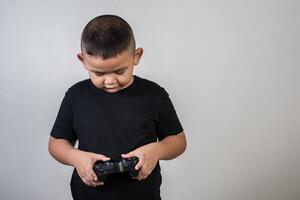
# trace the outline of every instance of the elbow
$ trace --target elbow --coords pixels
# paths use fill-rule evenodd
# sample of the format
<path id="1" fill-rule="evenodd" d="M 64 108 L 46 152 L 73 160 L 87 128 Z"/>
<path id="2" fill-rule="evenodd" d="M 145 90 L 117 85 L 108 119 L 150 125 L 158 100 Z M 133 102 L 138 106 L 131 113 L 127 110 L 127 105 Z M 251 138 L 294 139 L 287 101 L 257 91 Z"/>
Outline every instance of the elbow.
<path id="1" fill-rule="evenodd" d="M 181 148 L 182 146 L 181 154 L 185 152 L 187 147 L 187 142 L 186 137 L 184 133 L 185 132 L 182 132 L 178 134 L 178 138 L 179 136 L 181 140 Z"/>
<path id="2" fill-rule="evenodd" d="M 51 137 L 50 136 L 48 143 L 48 150 L 49 154 L 53 157 L 53 143 L 55 139 Z"/>
<path id="3" fill-rule="evenodd" d="M 48 151 L 51 156 L 52 156 L 52 151 L 50 150 L 52 150 L 51 146 L 52 142 L 51 144 L 51 139 L 49 139 L 48 144 Z"/>
<path id="4" fill-rule="evenodd" d="M 183 140 L 182 144 L 183 142 L 183 148 L 182 153 L 184 153 L 186 151 L 187 147 L 187 141 L 184 133 L 182 139 Z"/>

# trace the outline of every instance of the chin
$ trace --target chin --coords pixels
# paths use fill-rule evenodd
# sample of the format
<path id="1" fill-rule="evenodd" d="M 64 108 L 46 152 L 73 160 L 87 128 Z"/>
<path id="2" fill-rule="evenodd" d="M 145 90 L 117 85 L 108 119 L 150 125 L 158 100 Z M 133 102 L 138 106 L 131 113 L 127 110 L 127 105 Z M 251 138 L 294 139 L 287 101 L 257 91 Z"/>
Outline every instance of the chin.
<path id="1" fill-rule="evenodd" d="M 105 89 L 106 92 L 111 93 L 115 93 L 119 91 L 119 89 Z"/>

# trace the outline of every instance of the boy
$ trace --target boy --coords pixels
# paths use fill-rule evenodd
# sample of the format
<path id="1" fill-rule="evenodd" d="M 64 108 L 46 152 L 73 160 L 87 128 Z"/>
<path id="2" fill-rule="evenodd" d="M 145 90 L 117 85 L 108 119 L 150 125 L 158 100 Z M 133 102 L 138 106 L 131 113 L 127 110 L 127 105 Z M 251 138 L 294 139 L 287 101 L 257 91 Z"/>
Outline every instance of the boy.
<path id="1" fill-rule="evenodd" d="M 102 15 L 91 20 L 83 30 L 81 38 L 81 52 L 76 54 L 91 78 L 75 84 L 66 92 L 53 127 L 49 141 L 49 152 L 56 160 L 64 164 L 73 166 L 74 170 L 71 179 L 71 190 L 73 199 L 78 200 L 98 199 L 113 200 L 161 200 L 160 193 L 161 178 L 159 160 L 171 160 L 184 152 L 186 147 L 186 139 L 181 125 L 167 92 L 157 84 L 148 80 L 133 75 L 133 67 L 139 63 L 144 49 L 135 47 L 134 35 L 129 25 L 122 18 L 112 15 Z M 98 180 L 93 168 L 94 163 L 99 160 L 103 161 L 134 157 L 138 157 L 139 161 L 134 168 L 139 171 L 137 176 L 134 180 L 124 173 L 111 174 L 105 182 Z M 78 148 L 73 147 L 78 139 Z"/>

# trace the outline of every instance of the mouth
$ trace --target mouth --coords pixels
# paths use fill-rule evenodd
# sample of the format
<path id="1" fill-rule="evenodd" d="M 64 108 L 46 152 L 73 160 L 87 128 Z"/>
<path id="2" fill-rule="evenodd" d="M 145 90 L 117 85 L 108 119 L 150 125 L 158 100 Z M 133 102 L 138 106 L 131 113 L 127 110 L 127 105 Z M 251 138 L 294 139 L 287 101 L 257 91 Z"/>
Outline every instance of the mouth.
<path id="1" fill-rule="evenodd" d="M 104 90 L 109 93 L 114 93 L 119 91 L 120 90 L 116 87 L 114 88 L 105 88 Z"/>
<path id="2" fill-rule="evenodd" d="M 105 90 L 114 90 L 118 88 L 119 87 L 105 87 Z"/>
<path id="3" fill-rule="evenodd" d="M 117 88 L 117 86 L 105 86 L 106 89 L 112 89 Z"/>

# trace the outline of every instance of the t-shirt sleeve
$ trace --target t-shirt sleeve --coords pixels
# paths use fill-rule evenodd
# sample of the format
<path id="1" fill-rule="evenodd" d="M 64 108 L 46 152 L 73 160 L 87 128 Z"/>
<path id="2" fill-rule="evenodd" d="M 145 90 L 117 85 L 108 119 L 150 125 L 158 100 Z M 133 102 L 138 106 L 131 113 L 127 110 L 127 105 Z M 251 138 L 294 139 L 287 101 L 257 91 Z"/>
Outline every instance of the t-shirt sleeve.
<path id="1" fill-rule="evenodd" d="M 77 136 L 73 128 L 73 113 L 71 97 L 69 90 L 65 93 L 65 95 L 63 99 L 58 113 L 54 124 L 50 134 L 53 137 L 59 139 L 65 139 L 69 141 L 75 141 L 77 140 Z"/>
<path id="2" fill-rule="evenodd" d="M 158 139 L 161 140 L 166 137 L 171 135 L 175 135 L 178 134 L 183 131 L 182 125 L 181 124 L 174 107 L 172 103 L 168 93 L 163 88 L 162 97 L 162 98 L 159 109 L 159 114 L 158 133 Z"/>

